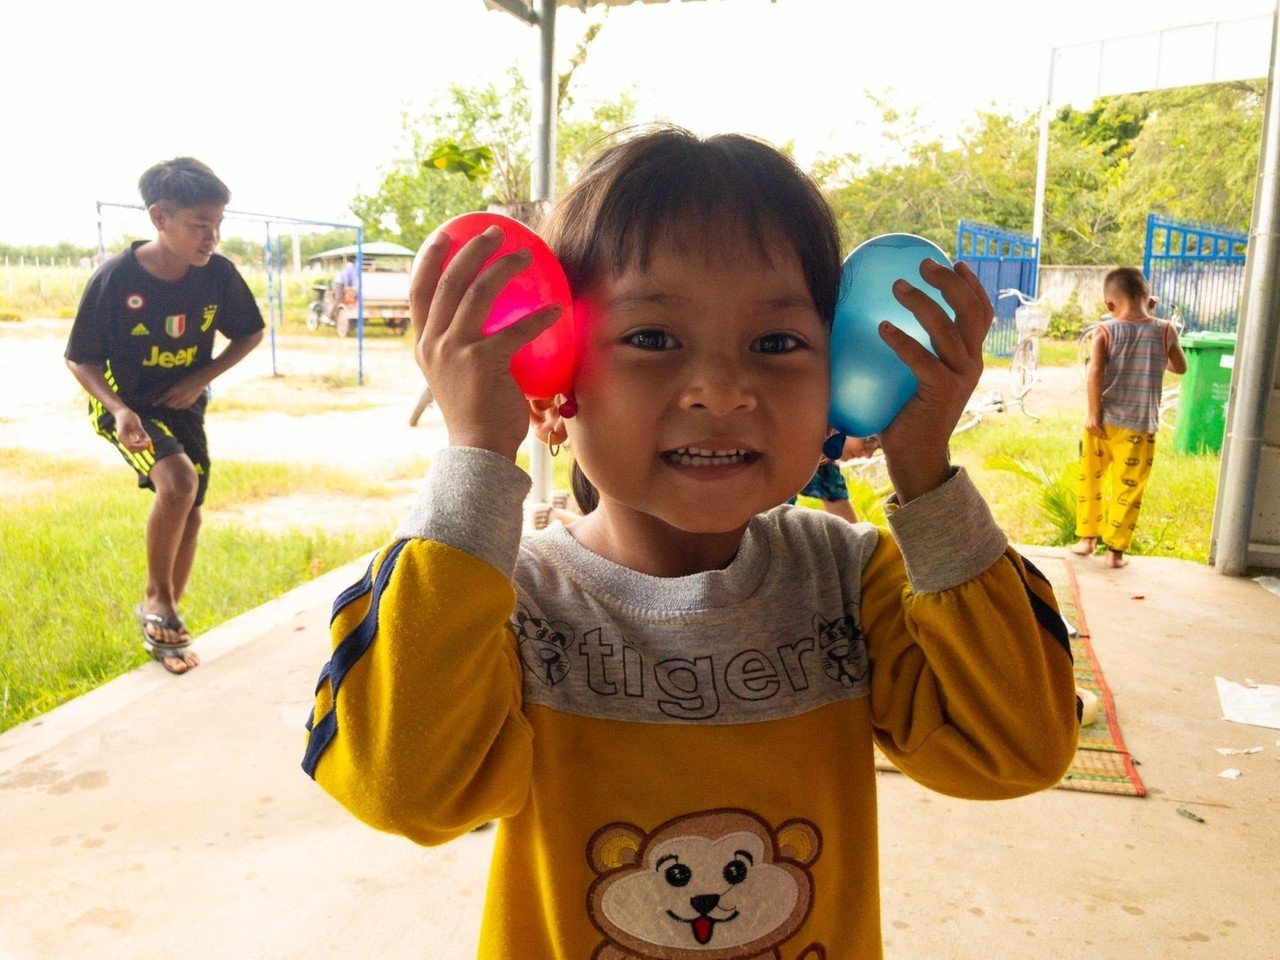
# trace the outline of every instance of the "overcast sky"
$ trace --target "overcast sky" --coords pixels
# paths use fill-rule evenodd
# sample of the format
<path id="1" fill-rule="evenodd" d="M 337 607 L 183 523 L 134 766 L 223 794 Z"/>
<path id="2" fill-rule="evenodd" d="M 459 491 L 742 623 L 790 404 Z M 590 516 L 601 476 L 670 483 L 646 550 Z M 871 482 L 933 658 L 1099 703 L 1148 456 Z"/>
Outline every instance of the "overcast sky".
<path id="1" fill-rule="evenodd" d="M 356 190 L 372 188 L 400 142 L 399 116 L 404 103 L 424 108 L 451 83 L 482 84 L 516 63 L 531 77 L 536 67 L 536 31 L 507 14 L 485 10 L 482 0 L 382 0 L 350 4 L 277 0 L 57 2 L 11 4 L 5 15 L 4 149 L 0 153 L 0 240 L 11 243 L 96 242 L 95 200 L 137 202 L 137 175 L 157 160 L 188 153 L 208 162 L 233 190 L 232 208 L 321 220 L 350 220 L 347 203 Z M 983 2 L 820 0 L 703 0 L 585 12 L 562 8 L 558 20 L 560 69 L 589 23 L 606 23 L 575 83 L 579 102 L 607 98 L 634 87 L 641 119 L 666 118 L 703 133 L 736 131 L 794 143 L 804 163 L 823 152 L 875 150 L 880 136 L 866 91 L 891 91 L 900 107 L 919 106 L 930 127 L 948 134 L 983 106 L 1032 109 L 1044 98 L 1050 47 L 1210 20 L 1269 13 L 1272 0 L 1079 0 L 1041 5 L 1027 0 Z M 108 239 L 122 231 L 108 222 Z"/>

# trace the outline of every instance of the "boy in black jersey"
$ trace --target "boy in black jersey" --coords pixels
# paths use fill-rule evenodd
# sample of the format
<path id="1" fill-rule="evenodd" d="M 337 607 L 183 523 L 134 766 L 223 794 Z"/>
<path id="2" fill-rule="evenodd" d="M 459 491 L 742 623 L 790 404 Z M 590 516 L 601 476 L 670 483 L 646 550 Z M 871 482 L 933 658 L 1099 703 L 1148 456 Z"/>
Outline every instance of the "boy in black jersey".
<path id="1" fill-rule="evenodd" d="M 139 486 L 156 491 L 146 528 L 148 582 L 142 602 L 135 609 L 146 649 L 172 673 L 183 673 L 200 663 L 177 609 L 192 569 L 210 466 L 203 421 L 209 383 L 244 358 L 262 339 L 264 323 L 251 292 L 230 261 L 214 253 L 230 191 L 208 166 L 186 156 L 154 165 L 141 176 L 138 186 L 157 234 L 155 240 L 137 242 L 102 265 L 85 289 L 64 355 L 69 368 L 90 396 L 90 417 L 96 432 L 114 444 L 137 474 Z M 216 357 L 213 353 L 215 331 L 230 341 Z"/>

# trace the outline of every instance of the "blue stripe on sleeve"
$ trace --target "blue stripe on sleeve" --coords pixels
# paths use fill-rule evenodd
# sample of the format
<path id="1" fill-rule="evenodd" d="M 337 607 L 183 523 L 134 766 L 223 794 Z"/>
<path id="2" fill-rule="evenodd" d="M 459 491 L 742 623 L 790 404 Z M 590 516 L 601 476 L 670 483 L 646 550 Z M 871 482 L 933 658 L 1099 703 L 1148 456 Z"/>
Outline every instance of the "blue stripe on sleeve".
<path id="1" fill-rule="evenodd" d="M 319 759 L 337 733 L 337 691 L 344 677 L 371 645 L 376 635 L 380 601 L 398 558 L 408 541 L 402 539 L 391 547 L 371 584 L 372 596 L 369 610 L 361 621 L 337 646 L 328 663 L 322 668 L 316 691 L 326 682 L 330 684 L 332 705 L 328 713 L 316 723 L 313 710 L 307 724 L 310 734 L 302 765 L 303 770 L 314 779 L 315 769 Z M 361 582 L 343 592 L 335 604 L 335 612 L 370 589 L 368 584 L 373 567 L 372 562 L 369 571 Z"/>
<path id="2" fill-rule="evenodd" d="M 1064 650 L 1070 659 L 1074 662 L 1071 650 L 1067 626 L 1059 613 L 1049 604 L 1033 592 L 1020 570 L 1019 575 L 1037 620 L 1043 628 L 1049 632 Z M 1022 563 L 1040 579 L 1049 584 L 1048 578 L 1023 556 Z"/>
<path id="3" fill-rule="evenodd" d="M 361 580 L 345 589 L 335 600 L 330 620 L 331 624 L 343 607 L 364 595 L 371 589 L 372 581 L 372 572 L 376 556 L 371 562 Z"/>

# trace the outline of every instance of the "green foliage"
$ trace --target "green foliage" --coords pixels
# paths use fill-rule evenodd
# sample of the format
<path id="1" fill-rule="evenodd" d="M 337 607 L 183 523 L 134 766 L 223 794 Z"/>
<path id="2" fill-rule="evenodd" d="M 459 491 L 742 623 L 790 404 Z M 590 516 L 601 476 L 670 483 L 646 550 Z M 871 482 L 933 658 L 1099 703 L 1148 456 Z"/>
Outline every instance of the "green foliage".
<path id="1" fill-rule="evenodd" d="M 28 264 L 37 263 L 45 265 L 77 265 L 82 258 L 91 258 L 97 254 L 97 248 L 83 246 L 64 241 L 56 244 L 47 245 L 17 245 L 0 242 L 0 265 L 6 260 L 12 265 L 24 260 Z"/>
<path id="2" fill-rule="evenodd" d="M 893 492 L 892 485 L 887 482 L 887 476 L 878 477 L 879 482 L 860 470 L 847 468 L 843 471 L 849 493 L 849 499 L 855 514 L 860 521 L 868 522 L 880 528 L 887 528 L 888 524 L 885 507 L 888 498 Z"/>
<path id="3" fill-rule="evenodd" d="M 0 731 L 22 722 L 145 662 L 132 610 L 145 584 L 144 527 L 151 497 L 139 493 L 122 465 L 114 483 L 97 482 L 98 470 L 87 463 L 2 449 L 3 473 L 25 480 L 27 493 L 8 493 L 11 508 L 0 514 Z M 187 624 L 197 635 L 377 546 L 389 530 L 328 534 L 304 527 L 276 533 L 223 524 L 206 524 L 201 534 L 200 553 L 184 611 Z M 361 489 L 365 483 L 334 471 L 288 465 L 222 463 L 211 491 L 211 508 L 308 489 Z"/>
<path id="4" fill-rule="evenodd" d="M 1066 341 L 1072 341 L 1078 338 L 1088 322 L 1085 317 L 1079 301 L 1078 292 L 1073 290 L 1065 303 L 1061 306 L 1052 310 L 1047 332 L 1047 336 L 1052 339 Z"/>
<path id="5" fill-rule="evenodd" d="M 1035 172 L 1036 128 L 1032 119 L 981 111 L 951 148 L 939 138 L 926 139 L 913 111 L 904 114 L 882 101 L 883 137 L 890 152 L 902 159 L 877 167 L 868 167 L 859 156 L 848 154 L 820 159 L 813 170 L 834 208 L 844 244 L 849 248 L 879 233 L 899 231 L 917 233 L 951 251 L 958 219 L 973 219 L 1013 229 L 1028 229 L 1033 211 Z"/>
<path id="6" fill-rule="evenodd" d="M 1012 473 L 1035 484 L 1038 489 L 1038 501 L 1045 520 L 1049 523 L 1051 531 L 1048 545 L 1061 545 L 1075 542 L 1075 532 L 1077 498 L 1076 463 L 1071 461 L 1061 467 L 1055 475 L 1039 463 L 1003 454 L 999 454 L 988 459 L 986 463 L 988 468 Z"/>
<path id="7" fill-rule="evenodd" d="M 494 163 L 494 155 L 492 150 L 486 146 L 467 148 L 451 140 L 444 140 L 439 142 L 423 163 L 446 173 L 459 173 L 472 183 L 482 182 L 487 179 L 488 173 Z"/>
<path id="8" fill-rule="evenodd" d="M 1094 264 L 1140 261 L 1149 212 L 1243 228 L 1249 220 L 1261 130 L 1263 86 L 1257 83 L 1240 82 L 1099 99 L 1088 111 L 1064 108 L 1051 123 L 1043 262 Z M 906 231 L 921 234 L 951 251 L 958 219 L 975 220 L 1026 233 L 1032 226 L 1038 128 L 1036 116 L 980 111 L 952 144 L 927 133 L 914 114 L 880 101 L 882 136 L 889 161 L 873 166 L 854 153 L 822 158 L 812 169 L 833 204 L 847 248 L 881 232 Z"/>
<path id="9" fill-rule="evenodd" d="M 478 87 L 452 86 L 423 113 L 401 112 L 405 138 L 400 155 L 383 170 L 381 182 L 371 193 L 355 195 L 350 209 L 365 226 L 370 239 L 388 239 L 416 248 L 437 225 L 456 215 L 496 204 L 516 204 L 530 199 L 532 154 L 529 91 L 520 70 L 511 66 L 502 81 Z M 588 28 L 565 73 L 558 78 L 557 181 L 561 189 L 574 177 L 597 140 L 634 122 L 635 100 L 625 93 L 611 101 L 578 108 L 570 94 L 573 74 L 586 61 L 588 48 L 600 30 L 601 23 Z"/>

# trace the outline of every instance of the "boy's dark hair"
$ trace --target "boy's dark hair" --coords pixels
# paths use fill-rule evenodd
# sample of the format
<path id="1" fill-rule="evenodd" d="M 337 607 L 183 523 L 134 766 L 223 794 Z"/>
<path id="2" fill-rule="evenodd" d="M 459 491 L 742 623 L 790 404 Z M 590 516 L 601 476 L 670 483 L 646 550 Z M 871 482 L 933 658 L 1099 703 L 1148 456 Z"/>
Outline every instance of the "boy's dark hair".
<path id="1" fill-rule="evenodd" d="M 192 157 L 179 157 L 154 165 L 143 173 L 137 184 L 145 206 L 160 204 L 170 211 L 204 205 L 215 205 L 224 207 L 230 202 L 230 191 L 208 166 Z"/>
<path id="2" fill-rule="evenodd" d="M 768 258 L 772 246 L 790 247 L 797 257 L 818 314 L 829 328 L 833 320 L 841 278 L 841 246 L 835 219 L 818 186 L 791 159 L 763 141 L 740 135 L 718 135 L 703 139 L 679 127 L 662 125 L 625 132 L 587 165 L 573 186 L 556 205 L 543 233 L 562 264 L 575 295 L 603 278 L 636 266 L 645 270 L 654 246 L 676 239 L 685 229 L 701 230 L 709 238 L 724 226 L 741 232 Z M 585 513 L 598 506 L 598 494 L 575 462 L 572 477 L 573 494 Z"/>
<path id="3" fill-rule="evenodd" d="M 1107 291 L 1114 290 L 1121 294 L 1134 303 L 1145 306 L 1150 296 L 1150 286 L 1139 268 L 1132 267 L 1119 267 L 1107 273 L 1104 280 L 1104 297 Z"/>

